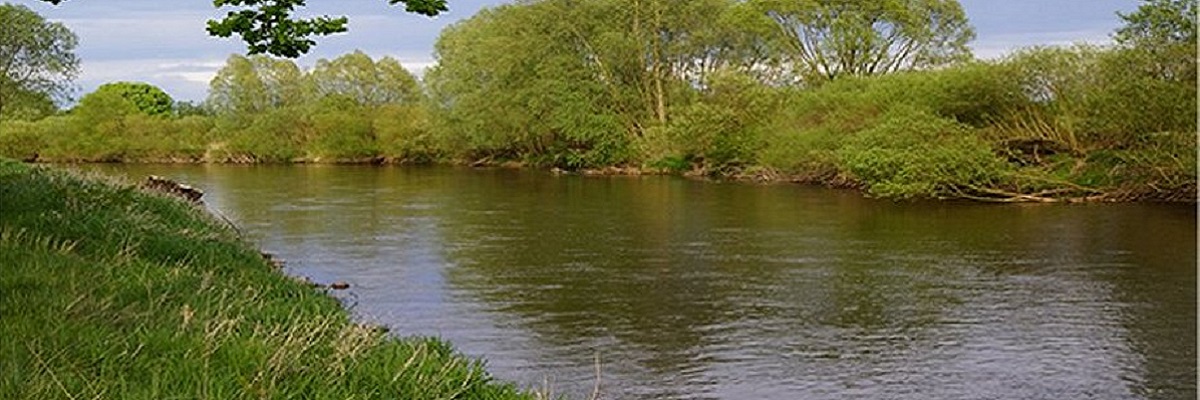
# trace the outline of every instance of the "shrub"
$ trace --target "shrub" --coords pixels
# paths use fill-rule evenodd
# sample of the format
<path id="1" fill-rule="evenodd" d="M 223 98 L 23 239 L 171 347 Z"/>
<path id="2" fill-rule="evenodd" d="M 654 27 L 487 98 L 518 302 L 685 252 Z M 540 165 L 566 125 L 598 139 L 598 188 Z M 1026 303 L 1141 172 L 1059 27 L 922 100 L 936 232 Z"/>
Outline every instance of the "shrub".
<path id="1" fill-rule="evenodd" d="M 381 156 L 400 162 L 425 163 L 433 161 L 440 158 L 439 152 L 436 148 L 431 132 L 430 119 L 428 110 L 424 107 L 411 105 L 387 105 L 378 109 L 372 120 L 372 128 L 375 133 L 378 148 Z"/>
<path id="2" fill-rule="evenodd" d="M 309 158 L 314 160 L 345 161 L 368 159 L 376 156 L 378 151 L 372 126 L 372 121 L 363 111 L 356 107 L 346 110 L 340 110 L 336 109 L 319 111 L 309 117 L 311 130 L 306 146 Z"/>
<path id="3" fill-rule="evenodd" d="M 253 116 L 250 121 L 249 125 L 235 131 L 229 142 L 227 158 L 247 158 L 261 162 L 289 162 L 301 155 L 301 146 L 309 129 L 307 122 L 298 116 L 303 115 L 302 110 L 294 108 L 282 108 L 272 110 Z"/>
<path id="4" fill-rule="evenodd" d="M 950 197 L 999 184 L 1010 167 L 1006 162 L 995 155 L 988 144 L 972 134 L 967 127 L 952 120 L 936 116 L 924 111 L 907 108 L 896 108 L 884 116 L 879 125 L 855 134 L 837 153 L 840 162 L 848 172 L 863 183 L 870 194 L 883 197 L 901 198 Z"/>

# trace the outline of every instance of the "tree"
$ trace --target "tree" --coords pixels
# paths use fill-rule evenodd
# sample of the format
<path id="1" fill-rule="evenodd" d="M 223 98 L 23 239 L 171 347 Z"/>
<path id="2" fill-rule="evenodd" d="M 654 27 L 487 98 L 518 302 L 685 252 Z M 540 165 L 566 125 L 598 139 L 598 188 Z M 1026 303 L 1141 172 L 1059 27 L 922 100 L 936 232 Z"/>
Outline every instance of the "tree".
<path id="1" fill-rule="evenodd" d="M 32 99 L 40 101 L 46 98 L 60 99 L 68 94 L 70 83 L 79 72 L 79 61 L 74 52 L 78 42 L 76 35 L 60 23 L 48 22 L 41 16 L 23 6 L 6 3 L 0 6 L 0 32 L 0 117 L 5 115 L 6 108 L 15 105 L 23 99 Z"/>
<path id="2" fill-rule="evenodd" d="M 251 55 L 265 53 L 278 56 L 294 58 L 308 52 L 316 42 L 310 38 L 315 35 L 327 35 L 346 31 L 347 18 L 323 16 L 308 19 L 295 17 L 296 8 L 305 6 L 306 0 L 213 0 L 214 7 L 243 7 L 239 10 L 228 12 L 224 18 L 219 20 L 210 20 L 207 25 L 207 31 L 210 35 L 218 37 L 229 37 L 236 34 L 244 40 Z M 386 0 L 390 5 L 405 4 L 407 12 L 430 16 L 434 16 L 448 9 L 445 0 Z M 40 0 L 57 5 L 66 0 Z"/>
<path id="3" fill-rule="evenodd" d="M 774 63 L 761 37 L 774 29 L 773 22 L 735 0 L 538 0 L 492 8 L 444 30 L 435 47 L 438 64 L 424 78 L 439 109 L 439 135 L 468 150 L 461 156 L 477 160 L 512 159 L 564 168 L 579 168 L 626 163 L 660 137 L 674 114 L 695 100 L 705 88 L 708 76 L 717 70 L 751 74 Z"/>
<path id="4" fill-rule="evenodd" d="M 225 116 L 242 117 L 267 111 L 271 109 L 300 104 L 309 101 L 311 91 L 303 71 L 290 60 L 282 59 L 274 59 L 261 55 L 247 57 L 239 55 L 232 55 L 210 83 L 209 95 L 207 103 L 215 113 Z"/>
<path id="5" fill-rule="evenodd" d="M 974 33 L 960 4 L 955 0 L 756 0 L 756 4 L 776 21 L 801 79 L 834 79 L 840 76 L 868 76 L 906 70 L 936 67 L 972 59 L 967 43 L 974 38 Z"/>
<path id="6" fill-rule="evenodd" d="M 419 86 L 414 76 L 400 65 L 398 61 L 390 57 L 385 57 L 376 62 L 360 50 L 331 60 L 320 59 L 311 74 L 312 79 L 317 95 L 322 97 L 333 96 L 342 96 L 352 100 L 362 106 L 379 106 L 388 104 L 410 103 L 419 100 Z"/>
<path id="7" fill-rule="evenodd" d="M 1196 0 L 1144 0 L 1144 4 L 1131 14 L 1118 14 L 1127 24 L 1117 30 L 1114 37 L 1117 42 L 1125 47 L 1130 56 L 1144 58 L 1150 62 L 1141 64 L 1149 66 L 1152 74 L 1163 80 L 1180 82 L 1187 86 L 1195 88 L 1197 80 L 1197 17 Z"/>
<path id="8" fill-rule="evenodd" d="M 1117 13 L 1127 24 L 1118 29 L 1115 36 L 1116 41 L 1120 44 L 1150 46 L 1183 45 L 1194 47 L 1197 41 L 1197 13 L 1195 0 L 1143 0 L 1145 4 L 1141 5 L 1138 10 L 1130 14 Z"/>
<path id="9" fill-rule="evenodd" d="M 129 102 L 137 111 L 149 115 L 167 115 L 172 112 L 174 103 L 173 99 L 161 89 L 151 84 L 139 82 L 117 82 L 103 84 L 83 99 L 111 92 Z"/>

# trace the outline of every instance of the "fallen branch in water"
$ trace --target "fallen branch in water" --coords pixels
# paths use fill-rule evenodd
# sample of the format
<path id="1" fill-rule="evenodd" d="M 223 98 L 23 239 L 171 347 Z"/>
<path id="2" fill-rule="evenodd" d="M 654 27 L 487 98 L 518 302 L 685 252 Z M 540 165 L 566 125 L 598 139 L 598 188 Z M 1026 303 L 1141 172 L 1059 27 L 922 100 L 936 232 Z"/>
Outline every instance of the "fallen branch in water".
<path id="1" fill-rule="evenodd" d="M 1051 189 L 1033 193 L 1023 193 L 991 188 L 977 187 L 971 187 L 969 192 L 955 189 L 955 197 L 976 201 L 999 203 L 1060 203 L 1064 202 L 1068 203 L 1091 202 L 1100 201 L 1108 198 L 1107 194 L 1098 190 L 1083 187 Z M 1092 193 L 1092 195 L 1065 197 L 1058 197 L 1053 195 L 1069 193 L 1077 193 L 1081 191 Z M 984 196 L 978 195 L 973 193 L 983 194 Z"/>

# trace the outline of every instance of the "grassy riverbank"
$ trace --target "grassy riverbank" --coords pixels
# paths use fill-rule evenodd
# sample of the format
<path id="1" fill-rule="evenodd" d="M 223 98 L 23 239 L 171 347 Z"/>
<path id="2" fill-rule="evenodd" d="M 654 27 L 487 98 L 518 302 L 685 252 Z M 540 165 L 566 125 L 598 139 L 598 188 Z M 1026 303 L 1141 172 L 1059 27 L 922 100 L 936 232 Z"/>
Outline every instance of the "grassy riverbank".
<path id="1" fill-rule="evenodd" d="M 257 251 L 203 211 L 173 198 L 146 193 L 130 186 L 0 158 L 0 338 L 0 399 L 94 398 L 149 399 L 178 398 L 353 398 L 360 399 L 527 398 L 511 385 L 493 381 L 479 362 L 468 360 L 437 339 L 397 339 L 374 327 L 354 323 L 336 300 L 271 268 Z"/>

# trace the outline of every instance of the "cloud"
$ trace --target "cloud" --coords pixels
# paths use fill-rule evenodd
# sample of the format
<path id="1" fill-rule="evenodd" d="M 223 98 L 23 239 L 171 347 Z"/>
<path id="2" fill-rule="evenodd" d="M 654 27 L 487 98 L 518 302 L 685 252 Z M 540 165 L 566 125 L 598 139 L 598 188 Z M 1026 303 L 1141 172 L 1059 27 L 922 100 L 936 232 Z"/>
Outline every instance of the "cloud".
<path id="1" fill-rule="evenodd" d="M 987 60 L 1001 58 L 1017 50 L 1033 46 L 1066 46 L 1076 44 L 1108 45 L 1113 43 L 1108 31 L 1093 29 L 1089 30 L 1065 31 L 992 35 L 971 44 L 976 57 Z"/>
<path id="2" fill-rule="evenodd" d="M 161 88 L 177 100 L 187 100 L 198 101 L 206 98 L 208 83 L 224 64 L 224 58 L 192 59 L 132 59 L 85 61 L 82 64 L 82 73 L 77 82 L 83 95 L 92 91 L 104 83 L 120 81 L 134 81 L 151 83 Z"/>

